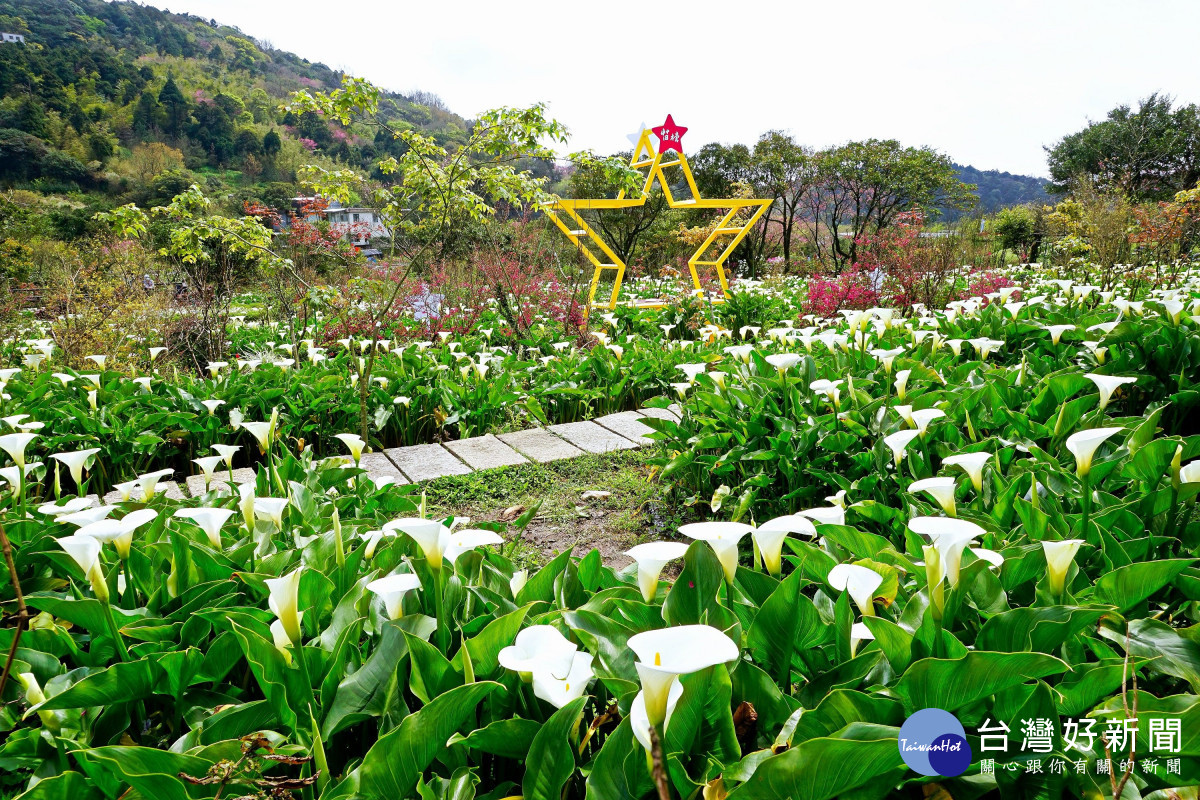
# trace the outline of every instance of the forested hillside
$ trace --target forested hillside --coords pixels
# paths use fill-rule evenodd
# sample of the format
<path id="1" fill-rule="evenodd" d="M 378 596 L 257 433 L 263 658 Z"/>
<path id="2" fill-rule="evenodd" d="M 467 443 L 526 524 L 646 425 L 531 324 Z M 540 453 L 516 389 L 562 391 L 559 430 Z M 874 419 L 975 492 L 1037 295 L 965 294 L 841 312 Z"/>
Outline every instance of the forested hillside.
<path id="1" fill-rule="evenodd" d="M 131 2 L 92 0 L 0 0 L 0 30 L 25 36 L 25 44 L 0 44 L 0 187 L 27 191 L 0 201 L 0 240 L 30 238 L 11 229 L 35 224 L 40 234 L 67 240 L 88 233 L 95 211 L 132 201 L 144 207 L 164 203 L 194 182 L 229 213 L 240 213 L 248 200 L 282 210 L 301 189 L 295 182 L 301 164 L 349 166 L 369 174 L 381 156 L 402 154 L 403 143 L 379 129 L 340 126 L 312 113 L 298 115 L 281 110 L 281 102 L 296 89 L 325 90 L 341 84 L 340 72 L 254 40 L 236 28 Z M 451 149 L 466 138 L 469 122 L 446 109 L 436 96 L 419 92 L 412 96 L 388 94 L 381 105 L 393 128 L 417 127 Z M 978 185 L 976 212 L 1046 199 L 1042 179 L 954 164 L 963 183 Z M 961 212 L 946 208 L 942 219 L 954 220 Z M 539 172 L 548 165 L 529 165 Z"/>
<path id="2" fill-rule="evenodd" d="M 972 213 L 992 213 L 1004 207 L 1029 203 L 1046 203 L 1051 200 L 1045 190 L 1046 179 L 995 170 L 981 170 L 968 165 L 953 164 L 962 182 L 975 185 L 977 189 L 973 193 L 979 197 L 978 204 L 972 209 Z M 951 209 L 945 212 L 943 219 L 953 220 L 960 216 L 961 212 Z"/>
<path id="3" fill-rule="evenodd" d="M 366 170 L 385 153 L 399 154 L 400 143 L 389 135 L 344 129 L 313 114 L 297 115 L 280 111 L 280 102 L 293 90 L 337 87 L 342 75 L 328 67 L 264 45 L 232 27 L 129 2 L 93 0 L 0 0 L 0 30 L 25 36 L 25 44 L 0 44 L 0 183 L 68 200 L 55 211 L 62 235 L 78 233 L 96 208 L 132 201 L 143 205 L 163 202 L 194 181 L 233 210 L 249 199 L 277 206 L 296 193 L 295 172 L 302 163 L 336 163 Z M 390 93 L 382 105 L 397 127 L 417 127 L 450 145 L 466 136 L 467 122 L 446 110 L 432 94 L 409 97 Z"/>

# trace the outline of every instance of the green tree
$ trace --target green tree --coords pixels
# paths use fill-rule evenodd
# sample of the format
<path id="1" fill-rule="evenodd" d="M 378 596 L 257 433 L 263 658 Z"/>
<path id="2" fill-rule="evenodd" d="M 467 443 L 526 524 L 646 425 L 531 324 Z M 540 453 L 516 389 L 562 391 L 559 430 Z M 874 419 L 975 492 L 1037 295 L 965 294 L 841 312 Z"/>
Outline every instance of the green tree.
<path id="1" fill-rule="evenodd" d="M 269 159 L 273 159 L 280 152 L 282 145 L 282 140 L 278 133 L 273 129 L 264 134 L 262 145 L 262 151 Z"/>
<path id="2" fill-rule="evenodd" d="M 666 198 L 660 187 L 655 184 L 643 205 L 625 209 L 605 210 L 584 210 L 580 212 L 624 263 L 629 265 L 640 244 L 668 210 Z M 623 171 L 614 172 L 606 162 L 596 162 L 574 170 L 568 180 L 567 193 L 574 198 L 614 197 L 625 185 Z M 612 161 L 628 163 L 631 152 L 612 155 Z"/>
<path id="3" fill-rule="evenodd" d="M 273 117 L 274 103 L 264 90 L 256 86 L 251 92 L 245 104 L 246 110 L 250 112 L 255 122 L 260 124 L 272 121 Z"/>
<path id="4" fill-rule="evenodd" d="M 889 226 L 901 212 L 920 209 L 930 215 L 940 208 L 970 208 L 976 200 L 972 192 L 977 187 L 960 182 L 955 168 L 946 156 L 926 147 L 903 147 L 897 141 L 871 139 L 835 147 L 817 154 L 814 163 L 813 189 L 805 194 L 806 213 L 818 224 L 821 235 L 814 237 L 818 256 L 838 270 L 857 261 L 857 242 L 863 235 L 877 232 Z"/>
<path id="5" fill-rule="evenodd" d="M 11 180 L 21 180 L 36 177 L 40 174 L 41 165 L 49 150 L 44 141 L 23 131 L 0 127 L 0 178 Z"/>
<path id="6" fill-rule="evenodd" d="M 58 150 L 52 150 L 46 154 L 41 164 L 41 171 L 44 177 L 65 183 L 71 183 L 79 185 L 88 185 L 91 181 L 91 174 L 85 165 L 69 154 Z"/>
<path id="7" fill-rule="evenodd" d="M 456 227 L 494 217 L 498 203 L 517 210 L 549 201 L 545 179 L 513 166 L 527 160 L 553 160 L 556 156 L 549 143 L 565 144 L 568 132 L 564 125 L 546 116 L 543 103 L 523 109 L 505 107 L 486 111 L 475 120 L 467 140 L 452 152 L 421 131 L 394 129 L 379 113 L 380 90 L 364 80 L 346 76 L 340 89 L 311 95 L 306 91 L 294 93 L 290 109 L 300 114 L 318 112 L 325 119 L 339 121 L 344 127 L 358 121 L 390 132 L 392 136 L 403 139 L 408 148 L 401 157 L 384 157 L 375 167 L 394 180 L 387 186 L 364 186 L 356 173 L 346 170 L 331 171 L 318 166 L 305 166 L 303 178 L 321 195 L 348 203 L 353 193 L 364 192 L 391 233 L 391 253 L 398 260 L 399 274 L 381 298 L 371 306 L 371 330 L 391 313 L 412 271 L 424 269 L 439 252 Z M 359 415 L 360 437 L 369 438 L 367 396 L 376 349 L 372 348 L 359 372 Z M 639 175 L 618 163 L 605 161 L 611 170 L 624 174 L 629 189 Z M 586 152 L 571 156 L 584 169 L 594 169 L 600 160 Z"/>
<path id="8" fill-rule="evenodd" d="M 1036 218 L 1034 210 L 1027 206 L 1017 206 L 1003 209 L 998 212 L 993 223 L 992 228 L 1003 248 L 1020 254 L 1025 252 L 1034 244 L 1036 228 Z"/>
<path id="9" fill-rule="evenodd" d="M 799 144 L 789 135 L 781 131 L 769 131 L 763 135 L 755 145 L 750 162 L 751 183 L 759 197 L 772 199 L 772 205 L 765 214 L 760 229 L 752 235 L 760 242 L 758 255 L 750 263 L 757 264 L 763 257 L 773 224 L 779 226 L 785 267 L 790 269 L 794 232 L 805 210 L 805 199 L 816 180 L 816 161 L 812 151 Z"/>
<path id="10" fill-rule="evenodd" d="M 183 133 L 188 122 L 190 111 L 189 104 L 177 86 L 172 77 L 169 75 L 158 95 L 157 101 L 161 109 L 160 124 L 162 130 L 170 136 L 177 137 Z"/>
<path id="11" fill-rule="evenodd" d="M 132 124 L 134 131 L 141 135 L 148 133 L 157 127 L 162 114 L 162 109 L 153 92 L 148 90 L 141 93 L 133 113 Z"/>
<path id="12" fill-rule="evenodd" d="M 1086 176 L 1089 184 L 1101 191 L 1118 190 L 1134 200 L 1170 199 L 1176 192 L 1194 187 L 1200 179 L 1200 107 L 1193 104 L 1173 109 L 1173 97 L 1155 93 L 1140 101 L 1136 110 L 1127 105 L 1118 106 L 1109 112 L 1105 120 L 1089 123 L 1084 129 L 1066 136 L 1054 145 L 1046 148 L 1053 184 L 1048 188 L 1057 193 L 1067 193 L 1074 179 Z"/>
<path id="13" fill-rule="evenodd" d="M 752 154 L 749 148 L 743 144 L 726 145 L 718 143 L 711 143 L 704 146 L 693 156 L 689 156 L 689 164 L 698 188 L 703 197 L 727 197 L 731 195 L 735 183 L 750 183 L 752 178 Z"/>

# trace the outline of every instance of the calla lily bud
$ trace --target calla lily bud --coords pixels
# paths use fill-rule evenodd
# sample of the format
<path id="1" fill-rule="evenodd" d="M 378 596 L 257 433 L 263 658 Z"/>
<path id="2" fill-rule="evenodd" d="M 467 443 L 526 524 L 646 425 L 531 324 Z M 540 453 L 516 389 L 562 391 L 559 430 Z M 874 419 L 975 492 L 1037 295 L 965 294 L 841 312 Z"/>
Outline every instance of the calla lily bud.
<path id="1" fill-rule="evenodd" d="M 1048 583 L 1051 594 L 1057 598 L 1061 598 L 1065 591 L 1065 585 L 1067 574 L 1079 548 L 1084 542 L 1078 539 L 1058 541 L 1043 541 L 1042 544 L 1047 562 L 1048 576 Z"/>
<path id="2" fill-rule="evenodd" d="M 281 578 L 268 579 L 264 582 L 269 590 L 269 607 L 279 620 L 291 644 L 299 644 L 302 637 L 301 621 L 302 615 L 298 607 L 299 600 L 298 593 L 300 580 L 304 568 L 301 566 Z"/>

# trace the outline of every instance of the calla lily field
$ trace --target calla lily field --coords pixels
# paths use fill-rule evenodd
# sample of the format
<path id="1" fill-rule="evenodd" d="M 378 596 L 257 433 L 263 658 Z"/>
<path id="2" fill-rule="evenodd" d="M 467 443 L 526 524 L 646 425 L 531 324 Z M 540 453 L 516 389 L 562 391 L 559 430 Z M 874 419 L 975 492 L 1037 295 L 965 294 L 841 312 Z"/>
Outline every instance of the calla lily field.
<path id="1" fill-rule="evenodd" d="M 166 366 L 158 342 L 146 342 L 145 358 L 95 359 L 74 370 L 35 329 L 0 347 L 0 512 L 6 567 L 0 649 L 7 656 L 0 691 L 0 793 L 26 799 L 301 797 L 305 800 L 726 798 L 737 800 L 917 797 L 1194 797 L 1200 771 L 1200 291 L 1194 274 L 1161 291 L 1085 286 L 1021 264 L 1002 290 L 931 308 L 845 310 L 830 318 L 803 312 L 804 281 L 739 281 L 723 306 L 688 300 L 658 311 L 621 306 L 570 338 L 548 321 L 525 336 L 496 334 L 486 313 L 473 331 L 425 339 L 323 339 L 319 326 L 303 331 L 299 347 L 268 325 L 235 333 L 256 356 L 186 374 Z M 686 513 L 677 530 L 640 540 L 619 564 L 568 549 L 532 567 L 513 556 L 536 507 L 504 523 L 432 515 L 421 486 L 369 478 L 364 455 L 393 447 L 576 421 L 627 409 L 671 408 L 643 421 L 652 428 L 652 478 Z M 918 774 L 900 754 L 905 719 L 933 707 L 961 721 L 972 761 L 962 774 Z M 187 499 L 162 487 L 201 474 L 204 490 Z M 373 349 L 365 421 L 356 381 Z"/>

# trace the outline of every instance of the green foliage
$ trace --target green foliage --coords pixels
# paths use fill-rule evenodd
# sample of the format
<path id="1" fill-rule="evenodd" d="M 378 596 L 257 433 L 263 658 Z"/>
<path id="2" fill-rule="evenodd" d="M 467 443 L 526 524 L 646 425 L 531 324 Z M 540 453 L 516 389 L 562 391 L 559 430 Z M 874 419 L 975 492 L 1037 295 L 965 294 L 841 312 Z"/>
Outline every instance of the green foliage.
<path id="1" fill-rule="evenodd" d="M 1194 104 L 1174 106 L 1174 98 L 1164 94 L 1154 93 L 1139 101 L 1136 110 L 1128 105 L 1120 105 L 1110 111 L 1104 120 L 1089 123 L 1083 130 L 1067 135 L 1047 150 L 1054 191 L 1065 192 L 1080 176 L 1093 181 L 1103 190 L 1117 190 L 1135 200 L 1166 200 L 1179 191 L 1194 188 L 1200 179 L 1200 148 L 1200 108 Z"/>
<path id="2" fill-rule="evenodd" d="M 396 411 L 389 392 L 438 372 L 461 377 L 469 405 L 507 388 L 516 373 L 594 370 L 605 390 L 620 393 L 631 374 L 653 384 L 690 357 L 679 418 L 654 420 L 663 480 L 721 515 L 761 523 L 731 568 L 714 540 L 691 542 L 676 577 L 647 600 L 637 572 L 565 551 L 526 576 L 512 558 L 530 511 L 511 524 L 417 536 L 427 502 L 408 487 L 375 484 L 350 462 L 279 444 L 324 436 L 311 411 L 339 393 L 318 376 L 325 369 L 340 387 L 358 352 L 284 373 L 278 364 L 178 386 L 160 376 L 144 388 L 116 372 L 23 371 L 8 376 L 3 411 L 49 422 L 22 453 L 40 462 L 88 443 L 101 447 L 88 474 L 130 474 L 155 459 L 168 439 L 232 442 L 233 429 L 197 402 L 219 394 L 247 404 L 242 449 L 263 452 L 247 496 L 214 489 L 190 500 L 137 496 L 115 503 L 102 527 L 141 519 L 126 543 L 98 544 L 96 561 L 67 554 L 92 534 L 41 506 L 70 484 L 40 466 L 4 496 L 0 517 L 33 623 L 14 649 L 18 681 L 4 686 L 6 737 L 0 756 L 23 797 L 148 795 L 190 800 L 275 786 L 333 797 L 653 797 L 657 793 L 640 710 L 648 707 L 630 642 L 635 635 L 698 624 L 733 647 L 728 661 L 685 670 L 663 731 L 662 775 L 673 797 L 720 790 L 734 797 L 832 798 L 958 790 L 998 791 L 1009 773 L 980 774 L 977 731 L 986 720 L 1120 718 L 1136 675 L 1139 718 L 1171 717 L 1182 724 L 1180 775 L 1142 768 L 1130 781 L 1142 795 L 1199 779 L 1192 754 L 1200 655 L 1194 637 L 1199 531 L 1194 512 L 1200 436 L 1194 429 L 1196 326 L 1169 295 L 1155 295 L 1127 320 L 1089 291 L 1029 283 L 1034 299 L 960 304 L 906 327 L 883 309 L 811 329 L 778 326 L 739 346 L 713 325 L 695 333 L 632 309 L 603 320 L 627 347 L 571 355 L 538 341 L 557 356 L 538 370 L 524 353 L 498 357 L 484 377 L 475 367 L 483 344 L 469 339 L 387 355 L 371 399 Z M 963 779 L 925 778 L 904 768 L 896 742 L 905 716 L 928 706 L 954 711 L 968 730 L 974 765 Z M 509 647 L 534 628 L 555 631 L 573 648 L 570 671 L 517 664 Z M 778 575 L 768 573 L 767 515 L 800 509 L 815 527 L 788 518 Z M 966 525 L 972 540 L 955 566 L 929 526 Z M 461 502 L 487 489 L 472 476 L 433 487 L 435 503 Z M 1084 471 L 1073 434 L 1109 426 L 1116 429 Z M 1069 771 L 1057 776 L 1056 796 L 1092 797 L 1096 776 Z M 203 226 L 204 197 L 192 192 L 160 214 Z M 954 520 L 915 480 L 951 477 Z M 175 512 L 199 507 L 232 511 L 211 534 Z M 863 570 L 879 579 L 865 595 L 835 579 L 834 568 Z M 793 301 L 778 297 L 755 306 L 760 323 L 796 313 Z M 910 417 L 924 428 L 897 456 L 880 440 L 910 428 Z M 978 476 L 950 459 L 982 450 L 990 455 Z M 1097 377 L 1139 376 L 1097 401 Z M 107 218 L 132 230 L 149 222 L 137 208 Z M 521 474 L 501 473 L 486 485 L 523 493 Z M 387 598 L 380 578 L 411 582 L 399 600 Z M 1059 741 L 1053 754 L 1103 759 L 1102 749 L 1070 751 Z M 1053 342 L 1045 327 L 1065 320 L 1078 327 Z M 1079 545 L 1063 565 L 1053 554 L 1069 538 Z M 1098 341 L 1080 347 L 1079 337 L 1098 324 Z M 551 383 L 538 406 L 553 407 Z M 96 390 L 96 409 L 79 401 Z"/>
<path id="3" fill-rule="evenodd" d="M 1033 243 L 1036 230 L 1036 221 L 1034 211 L 1030 208 L 1023 205 L 1001 210 L 996 216 L 992 228 L 999 239 L 1001 246 L 1006 249 L 1017 251 L 1024 251 Z"/>

